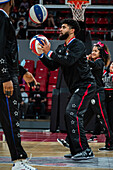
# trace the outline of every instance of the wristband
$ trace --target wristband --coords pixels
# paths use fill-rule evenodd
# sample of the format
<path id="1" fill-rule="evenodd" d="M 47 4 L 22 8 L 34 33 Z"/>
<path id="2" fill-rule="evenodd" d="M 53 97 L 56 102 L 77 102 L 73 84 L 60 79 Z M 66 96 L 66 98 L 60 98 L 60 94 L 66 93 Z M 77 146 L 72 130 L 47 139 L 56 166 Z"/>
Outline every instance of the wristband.
<path id="1" fill-rule="evenodd" d="M 53 51 L 50 50 L 47 54 L 47 57 L 51 57 L 51 56 L 53 52 Z"/>
<path id="2" fill-rule="evenodd" d="M 43 52 L 40 56 L 37 57 L 39 58 L 43 58 L 44 54 Z"/>

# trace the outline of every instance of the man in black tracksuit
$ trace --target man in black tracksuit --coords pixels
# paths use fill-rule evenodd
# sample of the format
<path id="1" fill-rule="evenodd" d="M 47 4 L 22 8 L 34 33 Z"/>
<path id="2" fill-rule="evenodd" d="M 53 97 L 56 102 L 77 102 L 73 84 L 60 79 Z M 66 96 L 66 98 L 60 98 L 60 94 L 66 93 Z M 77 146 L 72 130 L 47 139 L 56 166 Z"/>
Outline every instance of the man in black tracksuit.
<path id="1" fill-rule="evenodd" d="M 12 166 L 12 170 L 20 170 L 24 169 L 26 170 L 30 169 L 32 170 L 36 170 L 36 169 L 28 165 L 26 161 L 27 155 L 23 148 L 21 144 L 20 128 L 19 117 L 19 110 L 18 106 L 20 94 L 20 92 L 18 80 L 18 75 L 20 74 L 28 84 L 34 80 L 36 84 L 36 81 L 32 75 L 31 73 L 27 72 L 24 68 L 19 65 L 18 64 L 18 55 L 17 42 L 15 34 L 15 29 L 14 31 L 13 25 L 8 15 L 11 7 L 13 3 L 13 0 L 4 0 L 0 1 L 0 120 L 6 139 L 9 149 L 11 155 L 12 161 L 16 161 L 13 167 Z"/>
<path id="2" fill-rule="evenodd" d="M 85 133 L 83 123 L 83 118 L 88 106 L 91 99 L 94 96 L 95 92 L 95 80 L 90 70 L 90 68 L 87 61 L 86 54 L 86 50 L 84 44 L 79 40 L 75 38 L 75 36 L 79 31 L 80 29 L 78 24 L 75 20 L 71 19 L 66 19 L 62 21 L 62 26 L 61 26 L 59 38 L 63 40 L 65 40 L 65 44 L 59 45 L 55 52 L 51 51 L 50 48 L 50 43 L 48 46 L 46 42 L 44 42 L 41 46 L 44 53 L 40 56 L 39 57 L 43 64 L 51 70 L 55 70 L 59 67 L 61 67 L 64 77 L 66 83 L 72 95 L 66 109 L 65 117 L 65 121 L 67 130 L 67 133 L 69 137 L 70 148 L 71 154 L 71 158 L 75 160 L 92 158 L 94 156 L 93 153 L 89 147 Z"/>

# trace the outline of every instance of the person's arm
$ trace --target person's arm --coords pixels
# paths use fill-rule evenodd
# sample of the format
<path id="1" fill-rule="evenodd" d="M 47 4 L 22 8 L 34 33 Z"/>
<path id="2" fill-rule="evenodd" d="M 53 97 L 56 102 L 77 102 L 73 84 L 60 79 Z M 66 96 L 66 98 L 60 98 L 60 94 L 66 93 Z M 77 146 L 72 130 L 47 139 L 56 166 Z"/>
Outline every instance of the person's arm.
<path id="1" fill-rule="evenodd" d="M 11 80 L 9 72 L 7 65 L 8 65 L 7 62 L 5 54 L 6 47 L 7 37 L 9 33 L 9 29 L 8 31 L 9 25 L 6 19 L 4 18 L 6 17 L 1 16 L 0 19 L 0 78 L 1 78 L 3 83 L 6 82 L 10 81 Z"/>
<path id="2" fill-rule="evenodd" d="M 41 100 L 41 103 L 44 103 L 48 100 L 45 98 Z"/>
<path id="3" fill-rule="evenodd" d="M 30 87 L 30 83 L 34 82 L 34 86 L 37 85 L 37 82 L 33 75 L 29 72 L 23 67 L 20 65 L 19 66 L 19 75 L 21 75 L 27 84 L 29 88 Z"/>
<path id="4" fill-rule="evenodd" d="M 5 16 L 4 18 L 4 13 L 3 16 L 1 14 L 0 19 L 0 77 L 3 84 L 3 91 L 6 97 L 8 97 L 8 98 L 12 96 L 13 94 L 13 81 L 12 83 L 11 79 L 7 65 L 8 65 L 7 62 L 5 55 L 6 46 L 7 38 L 7 37 L 9 33 L 9 29 L 8 31 L 9 25 L 8 20 Z"/>
<path id="5" fill-rule="evenodd" d="M 73 42 L 73 46 L 72 44 L 71 48 L 68 49 L 68 48 L 64 50 L 63 47 L 59 48 L 57 48 L 56 52 L 51 51 L 50 49 L 50 45 L 47 44 L 47 42 L 43 42 L 42 40 L 43 44 L 43 45 L 40 44 L 44 53 L 49 57 L 53 59 L 54 61 L 55 62 L 61 64 L 59 65 L 69 66 L 73 65 L 81 56 L 85 54 L 86 50 L 84 45 L 83 43 L 78 41 L 75 45 Z M 43 57 L 42 58 L 43 60 Z"/>
<path id="6" fill-rule="evenodd" d="M 40 59 L 45 66 L 50 70 L 53 71 L 57 69 L 59 67 L 60 67 L 59 63 L 55 62 L 53 59 L 48 57 L 44 55 L 42 59 L 41 57 Z"/>
<path id="7" fill-rule="evenodd" d="M 19 76 L 20 74 L 23 78 L 23 76 L 27 71 L 25 68 L 20 65 L 19 66 Z"/>
<path id="8" fill-rule="evenodd" d="M 91 68 L 93 68 L 93 70 L 97 70 L 102 68 L 103 67 L 103 63 L 102 59 L 98 58 L 100 59 L 98 59 L 95 61 L 88 60 L 88 62 Z"/>

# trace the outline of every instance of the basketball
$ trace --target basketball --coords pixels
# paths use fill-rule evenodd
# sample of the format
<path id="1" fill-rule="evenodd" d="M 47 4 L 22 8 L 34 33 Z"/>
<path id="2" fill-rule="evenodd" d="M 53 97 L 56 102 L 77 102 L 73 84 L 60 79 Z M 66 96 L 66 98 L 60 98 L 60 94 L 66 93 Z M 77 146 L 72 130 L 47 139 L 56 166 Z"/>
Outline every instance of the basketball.
<path id="1" fill-rule="evenodd" d="M 40 4 L 36 4 L 32 6 L 29 11 L 29 16 L 32 22 L 37 23 L 37 24 L 42 23 L 47 19 L 48 13 L 47 9 L 42 5 Z"/>
<path id="2" fill-rule="evenodd" d="M 38 44 L 40 43 L 41 44 L 43 44 L 41 40 L 45 41 L 46 40 L 49 45 L 49 41 L 45 36 L 41 35 L 35 35 L 30 41 L 30 48 L 32 51 L 33 52 L 37 55 L 41 56 L 40 55 L 44 52 L 43 51 L 36 48 L 40 47 L 38 48 L 42 47 Z"/>

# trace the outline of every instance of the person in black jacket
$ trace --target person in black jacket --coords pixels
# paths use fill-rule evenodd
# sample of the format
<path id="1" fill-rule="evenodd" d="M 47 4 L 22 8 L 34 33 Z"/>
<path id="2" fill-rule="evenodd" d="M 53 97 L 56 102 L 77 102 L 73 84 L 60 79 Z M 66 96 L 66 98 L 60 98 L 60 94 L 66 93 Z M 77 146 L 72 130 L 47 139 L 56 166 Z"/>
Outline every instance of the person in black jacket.
<path id="1" fill-rule="evenodd" d="M 92 116 L 91 113 L 92 111 L 95 115 L 96 113 L 97 120 L 96 118 L 96 123 L 99 122 L 101 128 L 104 132 L 106 135 L 106 142 L 105 147 L 99 149 L 99 151 L 112 151 L 113 149 L 113 135 L 111 130 L 110 127 L 106 110 L 105 101 L 105 97 L 104 88 L 103 79 L 102 81 L 104 66 L 108 66 L 110 62 L 110 53 L 107 46 L 104 44 L 100 42 L 96 43 L 98 44 L 94 44 L 92 51 L 92 53 L 88 56 L 87 57 L 89 65 L 90 65 L 91 71 L 95 77 L 97 86 L 95 95 L 91 100 L 89 107 L 85 115 L 84 120 L 86 119 L 87 123 L 89 121 L 91 116 Z M 100 129 L 96 128 L 95 130 L 94 128 L 94 135 L 98 134 L 100 133 Z M 96 127 L 98 125 L 97 123 Z"/>
<path id="2" fill-rule="evenodd" d="M 18 64 L 18 53 L 17 42 L 15 34 L 15 29 L 14 31 L 13 25 L 10 19 L 9 18 L 9 12 L 14 2 L 13 0 L 0 0 L 0 109 L 1 107 L 0 116 L 0 120 L 6 139 L 8 145 L 12 160 L 13 161 L 15 162 L 12 168 L 12 170 L 20 170 L 24 169 L 26 170 L 30 169 L 32 170 L 36 170 L 36 168 L 31 167 L 27 162 L 26 157 L 27 159 L 27 155 L 23 148 L 21 144 L 21 140 L 19 118 L 19 110 L 18 106 L 20 95 L 20 90 L 18 80 L 18 76 L 19 74 L 23 76 L 23 78 L 27 83 L 29 86 L 29 83 L 33 81 L 37 84 L 36 80 L 34 78 L 31 73 L 27 72 L 23 67 Z"/>
<path id="3" fill-rule="evenodd" d="M 106 108 L 108 116 L 109 123 L 112 131 L 113 133 L 113 60 L 107 68 L 105 68 L 103 76 L 103 80 L 105 93 L 105 98 Z"/>
<path id="4" fill-rule="evenodd" d="M 92 115 L 96 114 L 96 119 L 93 135 L 88 141 L 89 142 L 97 142 L 97 136 L 95 135 L 99 135 L 103 130 L 106 135 L 106 142 L 105 147 L 99 149 L 99 151 L 112 151 L 113 149 L 113 135 L 111 130 L 110 127 L 107 114 L 105 104 L 105 103 L 104 84 L 102 79 L 103 75 L 104 66 L 108 66 L 110 62 L 110 53 L 108 47 L 104 44 L 100 42 L 99 41 L 96 45 L 95 43 L 91 54 L 87 56 L 88 62 L 89 64 L 94 77 L 95 77 L 97 87 L 96 88 L 96 92 L 92 99 L 91 100 L 87 110 L 84 115 L 84 126 L 85 128 L 90 121 L 92 117 Z M 65 140 L 63 139 L 58 139 L 58 142 L 65 146 L 65 147 L 69 147 L 69 144 L 68 135 Z M 107 82 L 106 83 L 107 85 Z M 110 86 L 110 83 L 109 84 Z"/>
<path id="5" fill-rule="evenodd" d="M 58 68 L 59 67 L 61 67 L 64 78 L 67 85 L 71 93 L 71 97 L 68 103 L 66 110 L 65 116 L 65 120 L 67 131 L 67 133 L 69 137 L 70 151 L 71 151 L 70 157 L 75 160 L 93 158 L 94 156 L 92 151 L 88 144 L 83 124 L 83 118 L 88 106 L 91 99 L 94 96 L 96 87 L 95 80 L 90 70 L 90 68 L 87 61 L 86 54 L 86 50 L 84 44 L 79 40 L 75 38 L 75 36 L 80 30 L 80 28 L 78 22 L 70 18 L 71 19 L 66 19 L 62 21 L 61 26 L 59 37 L 61 40 L 65 40 L 65 44 L 59 45 L 55 52 L 51 51 L 50 48 L 50 43 L 48 46 L 47 42 L 42 41 L 43 43 L 39 49 L 42 49 L 44 53 L 42 55 L 38 56 L 45 66 L 49 68 L 50 70 L 54 70 Z"/>

